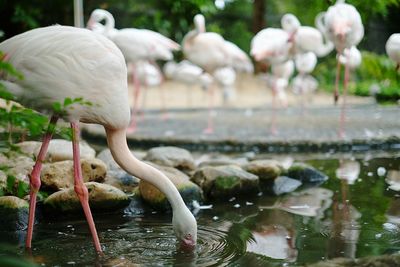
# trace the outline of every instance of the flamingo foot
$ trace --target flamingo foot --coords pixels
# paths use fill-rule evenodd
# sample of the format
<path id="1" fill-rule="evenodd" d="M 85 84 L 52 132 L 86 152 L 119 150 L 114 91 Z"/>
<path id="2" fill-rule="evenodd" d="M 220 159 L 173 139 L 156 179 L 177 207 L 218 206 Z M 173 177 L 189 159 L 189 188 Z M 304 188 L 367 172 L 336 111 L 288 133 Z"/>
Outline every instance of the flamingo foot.
<path id="1" fill-rule="evenodd" d="M 163 120 L 164 121 L 169 119 L 170 117 L 169 113 L 167 112 L 163 112 L 163 114 L 161 116 L 161 120 Z"/>
<path id="2" fill-rule="evenodd" d="M 214 132 L 214 128 L 210 126 L 206 128 L 203 130 L 204 135 L 205 134 L 213 134 Z"/>
<path id="3" fill-rule="evenodd" d="M 278 133 L 277 128 L 274 126 L 272 126 L 270 130 L 271 135 L 276 136 Z"/>

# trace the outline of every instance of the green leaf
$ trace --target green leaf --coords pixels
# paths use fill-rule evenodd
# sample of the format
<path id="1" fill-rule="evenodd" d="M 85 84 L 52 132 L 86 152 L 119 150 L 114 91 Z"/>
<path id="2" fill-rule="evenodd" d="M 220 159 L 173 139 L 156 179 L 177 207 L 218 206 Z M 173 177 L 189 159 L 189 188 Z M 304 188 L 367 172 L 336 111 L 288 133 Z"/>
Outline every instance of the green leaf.
<path id="1" fill-rule="evenodd" d="M 6 188 L 7 192 L 11 193 L 13 192 L 16 179 L 16 177 L 12 175 L 8 175 L 7 178 L 7 186 Z"/>
<path id="2" fill-rule="evenodd" d="M 26 183 L 22 181 L 21 181 L 18 183 L 16 195 L 20 198 L 24 198 L 23 197 L 29 194 L 29 184 Z"/>

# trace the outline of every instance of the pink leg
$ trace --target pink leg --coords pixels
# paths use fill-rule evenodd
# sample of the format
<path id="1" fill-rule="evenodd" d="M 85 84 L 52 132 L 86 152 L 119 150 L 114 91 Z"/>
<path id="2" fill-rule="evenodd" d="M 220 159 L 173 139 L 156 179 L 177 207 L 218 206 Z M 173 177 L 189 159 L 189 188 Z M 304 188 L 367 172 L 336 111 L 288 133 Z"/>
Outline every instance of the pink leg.
<path id="1" fill-rule="evenodd" d="M 214 103 L 214 84 L 212 84 L 209 88 L 209 100 L 208 115 L 208 119 L 207 128 L 203 130 L 203 133 L 208 134 L 212 134 L 214 131 L 213 119 Z"/>
<path id="2" fill-rule="evenodd" d="M 334 104 L 336 105 L 338 101 L 339 97 L 339 85 L 340 75 L 341 65 L 338 59 L 337 60 L 337 64 L 336 75 L 335 82 L 334 99 Z"/>
<path id="3" fill-rule="evenodd" d="M 345 124 L 346 110 L 347 102 L 346 100 L 348 83 L 349 79 L 350 71 L 348 64 L 346 63 L 345 68 L 344 80 L 343 91 L 343 102 L 341 110 L 339 132 L 339 136 L 340 138 L 344 138 L 345 134 Z M 349 58 L 347 58 L 346 61 L 347 62 L 349 61 Z"/>
<path id="4" fill-rule="evenodd" d="M 168 119 L 169 115 L 166 108 L 165 92 L 165 88 L 162 87 L 162 85 L 160 89 L 160 93 L 161 107 L 162 113 L 161 117 L 163 121 L 164 120 Z M 160 74 L 162 78 L 161 85 L 166 81 L 162 71 L 161 70 L 159 66 L 156 62 L 152 61 L 151 64 L 157 69 Z"/>
<path id="5" fill-rule="evenodd" d="M 277 133 L 276 122 L 277 104 L 277 95 L 275 81 L 273 86 L 272 93 L 272 112 L 271 123 L 271 127 L 270 131 L 272 135 L 276 135 Z"/>
<path id="6" fill-rule="evenodd" d="M 79 142 L 79 128 L 78 123 L 72 122 L 71 125 L 72 131 L 73 153 L 74 177 L 74 188 L 77 195 L 78 196 L 85 214 L 92 236 L 95 248 L 97 252 L 102 252 L 102 251 L 97 233 L 89 205 L 89 195 L 87 187 L 84 185 L 83 180 L 81 169 L 80 159 Z"/>
<path id="7" fill-rule="evenodd" d="M 53 116 L 50 121 L 48 128 L 42 142 L 42 146 L 41 147 L 34 166 L 30 176 L 30 194 L 29 215 L 28 226 L 26 242 L 26 248 L 31 248 L 31 244 L 33 232 L 33 227 L 35 220 L 36 198 L 38 190 L 39 191 L 41 184 L 40 175 L 43 161 L 47 152 L 50 141 L 54 132 L 56 123 L 59 117 Z"/>
<path id="8" fill-rule="evenodd" d="M 141 89 L 140 87 L 140 83 L 137 77 L 135 70 L 135 69 L 133 66 L 132 73 L 132 79 L 134 87 L 134 99 L 133 108 L 131 114 L 131 121 L 127 131 L 131 133 L 131 132 L 135 132 L 137 128 L 137 117 L 139 110 L 139 106 L 138 108 L 140 93 Z"/>

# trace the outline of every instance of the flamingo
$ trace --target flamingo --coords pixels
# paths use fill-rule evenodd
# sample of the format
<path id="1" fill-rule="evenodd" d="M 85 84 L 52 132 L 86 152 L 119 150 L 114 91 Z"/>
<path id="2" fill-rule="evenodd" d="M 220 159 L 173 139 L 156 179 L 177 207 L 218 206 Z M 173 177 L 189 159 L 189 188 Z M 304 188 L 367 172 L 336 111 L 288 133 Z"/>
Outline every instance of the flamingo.
<path id="1" fill-rule="evenodd" d="M 298 54 L 295 59 L 295 65 L 298 72 L 298 75 L 293 79 L 293 83 L 292 88 L 295 94 L 301 94 L 301 108 L 303 114 L 304 112 L 304 94 L 308 94 L 316 90 L 318 86 L 318 81 L 310 74 L 314 69 L 317 63 L 317 56 L 312 52 L 308 52 L 306 53 Z"/>
<path id="2" fill-rule="evenodd" d="M 185 57 L 190 61 L 204 70 L 211 75 L 213 75 L 214 71 L 218 69 L 229 65 L 229 55 L 226 48 L 226 42 L 222 36 L 213 32 L 206 32 L 205 25 L 205 19 L 202 14 L 198 14 L 193 18 L 195 29 L 187 33 L 184 37 L 182 43 L 182 47 Z M 213 105 L 214 85 L 211 85 L 209 89 L 209 106 L 208 125 L 203 133 L 210 134 L 214 132 L 214 128 L 212 116 L 213 116 Z"/>
<path id="3" fill-rule="evenodd" d="M 86 29 L 64 26 L 50 26 L 31 30 L 0 43 L 0 50 L 6 54 L 6 60 L 18 69 L 24 76 L 22 80 L 3 75 L 0 80 L 12 94 L 23 104 L 29 107 L 41 110 L 51 110 L 52 105 L 56 102 L 62 103 L 65 98 L 81 98 L 91 103 L 91 105 L 85 105 L 77 103 L 67 107 L 62 114 L 53 114 L 30 177 L 30 201 L 28 231 L 26 241 L 26 247 L 31 248 L 32 235 L 35 214 L 36 196 L 41 184 L 40 175 L 43 161 L 58 118 L 61 117 L 69 122 L 72 130 L 72 136 L 75 190 L 82 205 L 93 238 L 95 250 L 100 253 L 102 250 L 88 202 L 88 191 L 83 182 L 80 164 L 79 141 L 79 122 L 93 123 L 103 125 L 106 133 L 108 145 L 115 160 L 124 170 L 133 175 L 151 183 L 164 193 L 171 204 L 173 212 L 172 224 L 177 237 L 185 247 L 194 247 L 197 239 L 197 224 L 195 218 L 186 206 L 174 184 L 161 172 L 135 158 L 130 151 L 126 139 L 126 134 L 130 119 L 130 110 L 128 98 L 127 73 L 124 57 L 115 44 L 103 36 L 92 32 Z"/>
<path id="4" fill-rule="evenodd" d="M 400 70 L 400 33 L 394 33 L 396 34 L 392 34 L 387 41 L 385 47 L 386 48 L 386 52 L 391 59 L 396 63 L 396 69 L 399 70 Z"/>
<path id="5" fill-rule="evenodd" d="M 235 83 L 236 77 L 236 73 L 233 67 L 224 67 L 216 70 L 213 74 L 214 78 L 217 83 L 223 90 L 223 98 L 224 104 L 226 104 L 235 99 L 236 95 Z"/>
<path id="6" fill-rule="evenodd" d="M 152 64 L 147 61 L 141 60 L 142 61 L 137 61 L 133 66 L 135 69 L 136 74 L 137 78 L 139 81 L 145 88 L 150 87 L 154 87 L 158 86 L 162 83 L 163 79 L 162 73 L 159 70 L 159 69 Z M 161 88 L 161 98 L 162 110 L 164 110 L 164 114 L 166 114 L 165 111 L 165 106 L 163 105 L 165 102 L 165 98 L 163 90 Z M 143 95 L 142 106 L 142 111 L 144 108 L 145 103 L 147 93 L 146 95 L 147 90 L 145 90 Z"/>
<path id="7" fill-rule="evenodd" d="M 334 43 L 338 56 L 343 55 L 345 50 L 358 45 L 364 36 L 364 29 L 360 15 L 354 6 L 346 3 L 342 0 L 337 0 L 335 5 L 329 7 L 327 11 L 321 15 L 318 16 L 319 20 L 319 28 L 322 28 L 328 39 Z M 345 110 L 346 102 L 347 88 L 349 73 L 349 65 L 346 63 L 343 85 L 343 98 L 342 109 L 340 117 L 339 137 L 344 137 Z M 337 103 L 339 95 L 340 63 L 338 59 L 337 65 L 334 98 L 335 105 Z"/>
<path id="8" fill-rule="evenodd" d="M 359 44 L 364 35 L 364 29 L 360 15 L 354 6 L 343 2 L 345 0 L 337 0 L 334 6 L 329 7 L 327 11 L 317 16 L 317 27 L 322 30 L 329 40 L 333 42 L 339 55 L 343 54 L 345 48 L 350 48 Z M 338 87 L 340 72 L 340 64 L 338 61 L 337 68 L 334 98 L 336 104 L 339 96 L 339 91 Z M 344 86 L 343 90 L 345 94 L 348 86 Z M 343 82 L 347 85 L 346 78 Z"/>
<path id="9" fill-rule="evenodd" d="M 292 60 L 290 60 L 290 52 L 293 46 L 293 45 L 290 41 L 290 35 L 284 30 L 276 28 L 266 28 L 257 33 L 253 38 L 251 42 L 251 49 L 250 54 L 256 61 L 263 62 L 271 65 L 272 77 L 268 77 L 267 82 L 272 89 L 272 105 L 273 111 L 271 123 L 271 132 L 274 136 L 277 132 L 276 127 L 276 97 L 281 101 L 282 106 L 287 107 L 287 102 L 285 90 L 288 84 L 288 80 L 293 73 L 294 69 L 294 64 Z"/>
<path id="10" fill-rule="evenodd" d="M 202 88 L 208 88 L 213 81 L 213 77 L 209 74 L 205 73 L 203 69 L 193 64 L 189 60 L 184 60 L 178 63 L 171 61 L 168 62 L 164 65 L 163 70 L 164 73 L 167 78 L 178 81 L 185 84 L 189 86 L 196 84 L 200 84 Z M 191 88 L 188 88 L 187 93 L 187 101 L 189 107 L 191 99 L 190 93 L 191 95 Z"/>
<path id="11" fill-rule="evenodd" d="M 293 42 L 293 47 L 292 49 L 294 54 L 309 52 L 313 52 L 319 57 L 325 56 L 331 52 L 335 48 L 332 42 L 328 41 L 324 43 L 324 35 L 318 30 L 312 27 L 308 26 L 301 26 L 301 25 L 298 19 L 295 15 L 289 13 L 284 15 L 281 19 L 281 25 L 283 29 L 288 33 L 290 37 L 290 41 Z"/>
<path id="12" fill-rule="evenodd" d="M 115 20 L 111 13 L 102 9 L 96 9 L 92 12 L 87 24 L 88 28 L 105 35 L 115 43 L 122 52 L 125 58 L 128 63 L 134 63 L 140 60 L 146 60 L 152 62 L 156 60 L 164 60 L 168 61 L 173 59 L 173 51 L 180 50 L 180 45 L 159 33 L 150 30 L 144 29 L 127 28 L 119 30 L 115 29 Z M 140 94 L 140 83 L 136 77 L 134 65 L 132 68 L 132 77 L 135 88 L 132 121 L 130 127 L 131 132 L 135 131 L 136 127 L 136 115 L 138 111 L 138 102 Z M 103 26 L 100 22 L 105 19 L 105 23 Z"/>
<path id="13" fill-rule="evenodd" d="M 257 61 L 262 62 L 269 64 L 277 64 L 285 62 L 289 59 L 290 50 L 292 46 L 289 39 L 290 37 L 288 33 L 281 29 L 275 28 L 266 28 L 257 33 L 253 38 L 251 42 L 251 49 L 250 53 L 253 58 Z"/>

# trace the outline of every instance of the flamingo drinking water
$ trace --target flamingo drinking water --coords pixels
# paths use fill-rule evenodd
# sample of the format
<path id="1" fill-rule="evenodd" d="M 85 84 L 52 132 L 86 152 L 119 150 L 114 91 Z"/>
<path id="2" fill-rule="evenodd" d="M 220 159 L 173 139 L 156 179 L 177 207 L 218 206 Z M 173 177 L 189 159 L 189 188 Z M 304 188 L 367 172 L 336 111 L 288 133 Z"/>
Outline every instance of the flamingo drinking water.
<path id="1" fill-rule="evenodd" d="M 159 171 L 135 158 L 127 147 L 126 133 L 130 120 L 130 110 L 128 98 L 127 73 L 124 57 L 115 44 L 103 36 L 85 29 L 63 26 L 50 26 L 29 31 L 0 43 L 0 50 L 6 54 L 6 60 L 16 67 L 25 77 L 21 80 L 3 75 L 0 78 L 7 89 L 15 95 L 16 99 L 26 106 L 42 110 L 51 110 L 52 105 L 56 102 L 62 103 L 65 98 L 81 98 L 93 104 L 85 105 L 76 103 L 67 107 L 64 114 L 53 114 L 50 121 L 50 125 L 44 137 L 42 145 L 30 177 L 30 204 L 28 230 L 26 242 L 26 247 L 31 247 L 37 193 L 41 185 L 40 176 L 43 161 L 57 120 L 60 116 L 71 123 L 72 133 L 75 191 L 78 196 L 90 228 L 96 251 L 102 251 L 97 233 L 88 202 L 88 191 L 83 182 L 80 163 L 79 142 L 79 122 L 93 123 L 103 125 L 106 132 L 108 145 L 115 160 L 122 168 L 130 174 L 150 182 L 164 193 L 172 206 L 173 214 L 172 222 L 175 234 L 185 247 L 192 247 L 196 244 L 197 234 L 197 224 L 195 218 L 186 206 L 177 189 L 169 179 Z"/>

